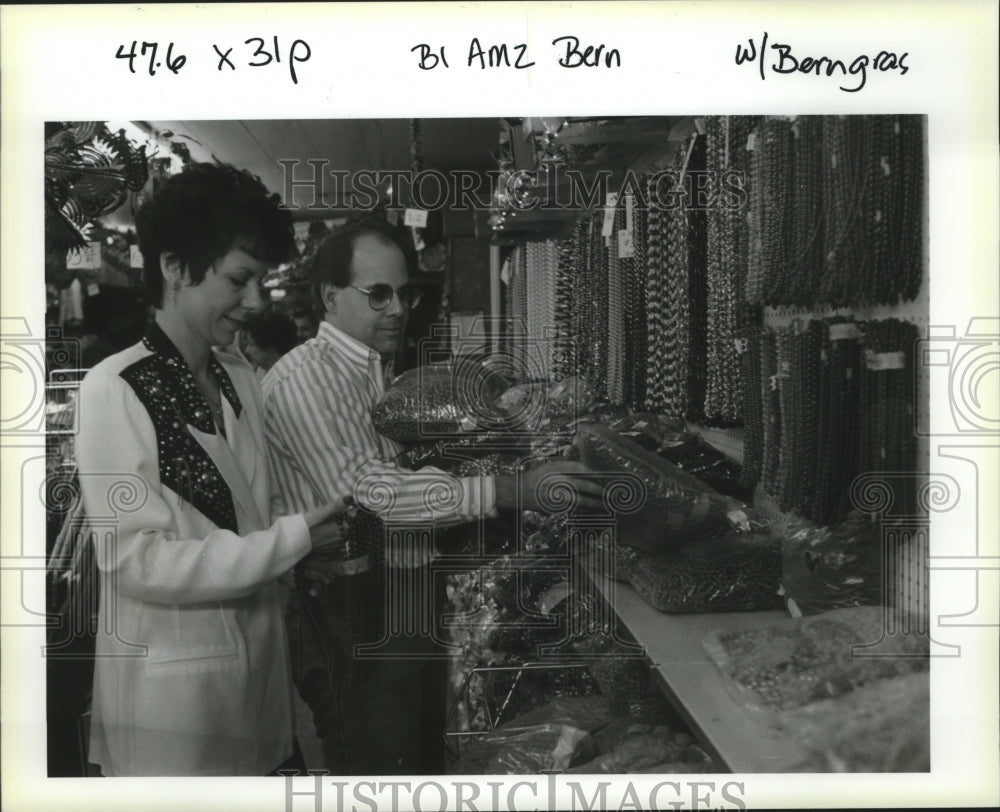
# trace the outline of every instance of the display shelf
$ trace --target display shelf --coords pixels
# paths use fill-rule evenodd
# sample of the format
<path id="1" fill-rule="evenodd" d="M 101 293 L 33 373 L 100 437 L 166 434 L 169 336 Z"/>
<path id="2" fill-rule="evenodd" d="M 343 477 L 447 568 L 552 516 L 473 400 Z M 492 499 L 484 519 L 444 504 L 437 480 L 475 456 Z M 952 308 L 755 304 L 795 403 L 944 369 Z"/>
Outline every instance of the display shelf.
<path id="1" fill-rule="evenodd" d="M 729 632 L 762 627 L 789 617 L 784 611 L 741 612 L 688 615 L 677 615 L 660 612 L 649 605 L 629 586 L 592 573 L 591 580 L 626 630 L 644 648 L 654 674 L 662 684 L 665 695 L 704 746 L 734 773 L 773 773 L 790 771 L 803 758 L 799 746 L 773 728 L 753 718 L 732 699 L 722 675 L 703 649 L 702 642 L 709 633 L 718 630 Z"/>

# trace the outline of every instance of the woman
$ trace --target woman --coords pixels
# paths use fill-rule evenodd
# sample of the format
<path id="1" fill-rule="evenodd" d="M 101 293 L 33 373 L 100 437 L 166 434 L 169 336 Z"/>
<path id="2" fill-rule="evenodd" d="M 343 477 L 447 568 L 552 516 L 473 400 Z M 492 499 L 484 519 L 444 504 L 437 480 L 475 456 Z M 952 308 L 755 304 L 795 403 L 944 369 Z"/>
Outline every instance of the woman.
<path id="1" fill-rule="evenodd" d="M 102 598 L 96 653 L 89 759 L 107 775 L 261 775 L 286 765 L 293 754 L 293 691 L 282 612 L 284 587 L 277 581 L 314 548 L 334 545 L 341 539 L 333 515 L 343 503 L 271 521 L 272 505 L 258 385 L 247 362 L 212 348 L 230 344 L 246 318 L 261 305 L 259 284 L 266 270 L 294 255 L 291 216 L 255 177 L 226 165 L 197 164 L 168 179 L 136 216 L 146 287 L 157 312 L 145 340 L 101 362 L 86 376 L 80 391 L 80 427 L 76 448 L 84 506 L 95 532 Z"/>

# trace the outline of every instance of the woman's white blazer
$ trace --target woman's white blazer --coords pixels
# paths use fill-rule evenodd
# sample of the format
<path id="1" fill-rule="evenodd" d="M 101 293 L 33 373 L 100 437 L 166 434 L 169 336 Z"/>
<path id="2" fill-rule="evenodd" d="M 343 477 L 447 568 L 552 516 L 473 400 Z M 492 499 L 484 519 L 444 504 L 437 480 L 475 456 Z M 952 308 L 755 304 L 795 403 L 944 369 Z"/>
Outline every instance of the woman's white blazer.
<path id="1" fill-rule="evenodd" d="M 287 638 L 282 615 L 285 587 L 276 581 L 310 550 L 309 530 L 301 514 L 271 521 L 272 505 L 259 390 L 251 369 L 243 360 L 218 352 L 213 363 L 222 383 L 227 439 L 216 431 L 207 406 L 183 360 L 163 333 L 156 328 L 144 341 L 96 365 L 81 384 L 76 453 L 85 510 L 95 533 L 101 592 L 93 694 L 89 760 L 101 766 L 104 775 L 260 775 L 274 769 L 292 754 L 294 711 Z"/>

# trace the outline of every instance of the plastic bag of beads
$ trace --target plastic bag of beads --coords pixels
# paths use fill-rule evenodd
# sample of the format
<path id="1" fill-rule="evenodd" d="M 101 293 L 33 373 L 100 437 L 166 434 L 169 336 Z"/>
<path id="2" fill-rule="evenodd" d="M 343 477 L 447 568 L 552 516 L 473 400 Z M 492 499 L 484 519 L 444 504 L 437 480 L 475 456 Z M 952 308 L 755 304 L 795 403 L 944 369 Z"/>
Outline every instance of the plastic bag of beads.
<path id="1" fill-rule="evenodd" d="M 642 557 L 643 553 L 639 549 L 611 538 L 606 534 L 595 536 L 587 539 L 585 548 L 580 551 L 579 557 L 582 564 L 593 574 L 599 577 L 606 577 L 621 582 L 627 582 L 629 569 L 636 560 Z"/>
<path id="2" fill-rule="evenodd" d="M 720 494 L 684 471 L 605 427 L 594 424 L 581 424 L 578 428 L 576 444 L 583 462 L 593 471 L 609 474 L 624 472 L 638 477 L 641 483 L 641 492 L 637 494 L 640 506 L 619 512 L 616 517 L 617 539 L 648 552 L 664 551 L 684 540 L 714 532 L 746 521 L 742 503 Z M 631 479 L 623 480 L 627 489 L 632 490 Z M 636 501 L 629 492 L 629 503 Z"/>
<path id="3" fill-rule="evenodd" d="M 470 742 L 464 749 L 455 768 L 457 774 L 480 775 L 514 775 L 537 774 L 543 771 L 565 770 L 578 761 L 593 753 L 587 732 L 569 725 L 554 723 L 520 728 L 503 728 L 490 732 L 481 739 Z"/>
<path id="4" fill-rule="evenodd" d="M 788 737 L 800 744 L 806 755 L 794 770 L 813 772 L 927 772 L 930 768 L 930 716 L 929 673 L 924 672 L 878 680 L 839 697 L 820 701 L 779 714 L 778 725 Z"/>
<path id="5" fill-rule="evenodd" d="M 573 651 L 581 655 L 603 696 L 621 713 L 627 713 L 629 708 L 638 707 L 648 693 L 648 665 L 641 649 L 629 649 L 606 633 L 596 633 L 588 636 L 576 638 L 571 645 Z"/>
<path id="6" fill-rule="evenodd" d="M 701 769 L 690 770 L 696 772 L 706 771 L 711 765 L 711 760 L 696 744 L 693 738 L 687 733 L 673 731 L 668 727 L 654 727 L 650 732 L 638 732 L 624 740 L 612 750 L 603 753 L 590 761 L 568 769 L 569 773 L 617 774 L 643 772 L 659 765 L 668 763 L 700 765 Z"/>
<path id="7" fill-rule="evenodd" d="M 584 414 L 596 402 L 596 394 L 585 378 L 580 376 L 570 376 L 552 386 L 546 394 L 544 413 L 540 426 L 552 430 L 565 429 Z"/>
<path id="8" fill-rule="evenodd" d="M 373 423 L 381 433 L 401 443 L 433 439 L 464 432 L 468 433 L 504 427 L 504 415 L 493 405 L 506 387 L 506 381 L 500 376 L 480 365 L 468 363 L 427 365 L 406 371 L 397 378 L 373 411 Z"/>
<path id="9" fill-rule="evenodd" d="M 491 476 L 515 474 L 522 469 L 522 459 L 515 455 L 496 453 L 490 453 L 477 459 L 467 460 L 459 465 L 456 471 L 456 475 L 461 477 L 476 476 Z"/>
<path id="10" fill-rule="evenodd" d="M 534 438 L 526 438 L 503 430 L 450 435 L 444 438 L 414 442 L 407 442 L 405 447 L 395 459 L 397 463 L 406 468 L 417 468 L 430 465 L 451 472 L 456 472 L 459 466 L 468 461 L 496 454 L 523 457 L 536 456 L 534 452 Z"/>
<path id="11" fill-rule="evenodd" d="M 585 697 L 599 694 L 599 689 L 586 668 L 580 667 L 545 667 L 507 657 L 502 660 L 505 670 L 482 671 L 481 692 L 482 700 L 494 709 L 493 717 L 501 724 L 562 697 Z"/>
<path id="12" fill-rule="evenodd" d="M 748 711 L 761 713 L 773 721 L 773 711 L 798 707 L 818 700 L 839 696 L 875 680 L 927 670 L 930 643 L 925 635 L 887 632 L 883 607 L 853 607 L 737 632 L 712 632 L 703 643 L 710 657 L 727 677 L 727 683 L 734 697 Z"/>
<path id="13" fill-rule="evenodd" d="M 779 592 L 781 573 L 781 541 L 766 534 L 733 534 L 693 541 L 660 554 L 645 554 L 628 569 L 628 582 L 648 604 L 661 611 L 676 613 L 692 613 L 754 611 L 783 608 L 784 604 Z"/>
<path id="14" fill-rule="evenodd" d="M 880 525 L 859 512 L 854 512 L 838 525 L 831 527 L 818 526 L 803 520 L 780 522 L 772 527 L 772 532 L 783 540 L 781 584 L 788 607 L 793 616 L 818 614 L 834 609 L 855 606 L 874 606 L 882 603 L 882 588 L 883 548 Z"/>
<path id="15" fill-rule="evenodd" d="M 638 412 L 615 420 L 608 424 L 610 428 L 649 451 L 658 452 L 667 445 L 683 441 L 688 435 L 683 421 L 650 412 Z"/>
<path id="16" fill-rule="evenodd" d="M 697 436 L 687 434 L 684 438 L 664 444 L 658 451 L 659 455 L 671 463 L 694 476 L 722 494 L 741 500 L 746 500 L 752 497 L 752 488 L 748 488 L 742 481 L 742 466 Z"/>
<path id="17" fill-rule="evenodd" d="M 566 724 L 591 733 L 613 722 L 616 717 L 615 709 L 608 699 L 601 695 L 569 696 L 557 698 L 540 707 L 522 714 L 503 724 L 500 729 L 532 727 L 543 724 Z"/>

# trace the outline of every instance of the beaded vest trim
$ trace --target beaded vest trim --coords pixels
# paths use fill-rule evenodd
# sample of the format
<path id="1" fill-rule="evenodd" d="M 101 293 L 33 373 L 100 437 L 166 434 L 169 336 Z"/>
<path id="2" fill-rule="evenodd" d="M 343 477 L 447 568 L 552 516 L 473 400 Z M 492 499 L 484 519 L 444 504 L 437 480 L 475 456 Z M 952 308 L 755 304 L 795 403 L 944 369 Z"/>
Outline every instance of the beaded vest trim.
<path id="1" fill-rule="evenodd" d="M 221 528 L 237 532 L 236 514 L 231 492 L 214 462 L 188 430 L 188 424 L 208 435 L 217 431 L 208 403 L 197 386 L 192 373 L 178 350 L 158 325 L 154 324 L 142 343 L 152 354 L 123 369 L 120 375 L 132 388 L 152 420 L 156 436 L 160 480 Z M 213 354 L 210 365 L 219 382 L 221 391 L 239 417 L 242 405 L 232 382 L 221 363 Z"/>

